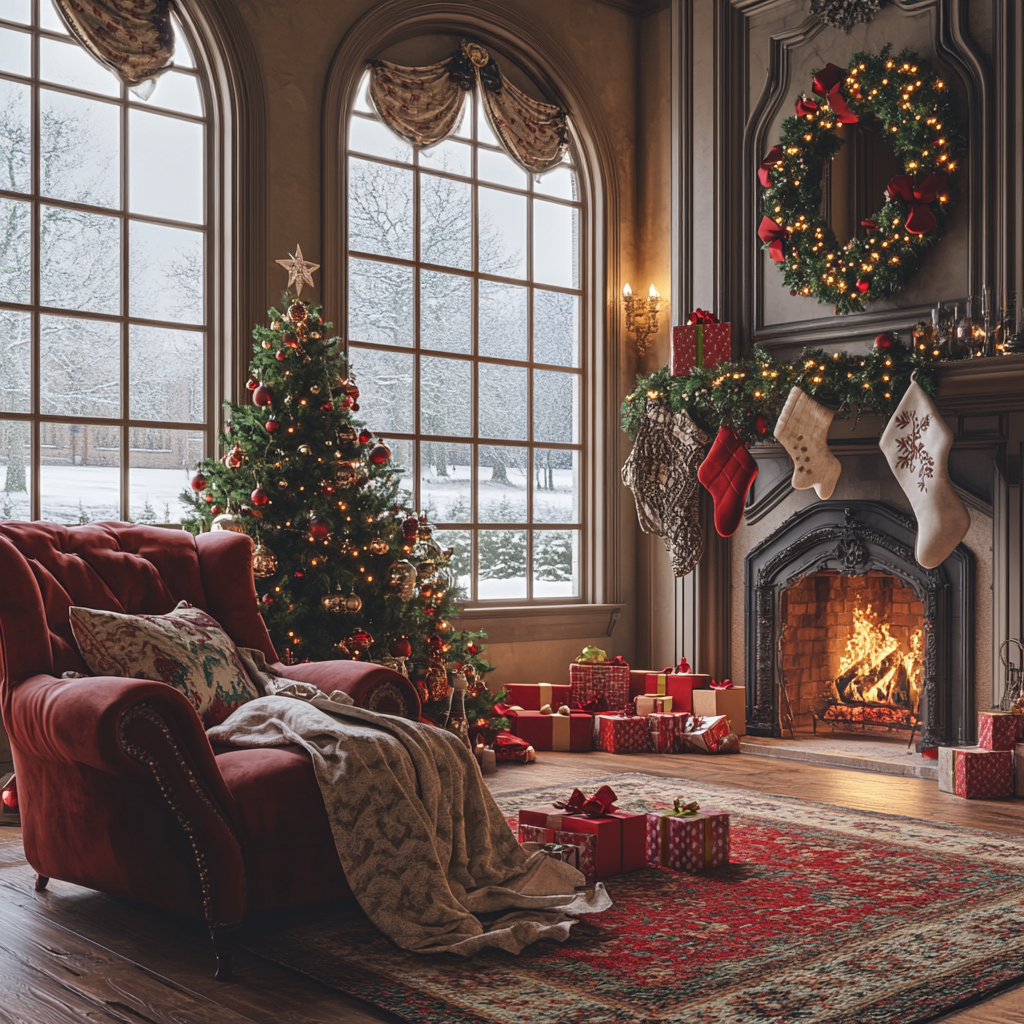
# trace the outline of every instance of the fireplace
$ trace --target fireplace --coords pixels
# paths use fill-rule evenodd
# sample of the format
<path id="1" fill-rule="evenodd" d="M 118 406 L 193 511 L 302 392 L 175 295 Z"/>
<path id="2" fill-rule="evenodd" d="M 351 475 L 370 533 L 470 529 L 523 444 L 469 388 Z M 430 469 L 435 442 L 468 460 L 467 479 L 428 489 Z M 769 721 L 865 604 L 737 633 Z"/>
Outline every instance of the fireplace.
<path id="1" fill-rule="evenodd" d="M 817 502 L 800 510 L 746 556 L 747 731 L 752 735 L 780 736 L 792 726 L 797 731 L 869 732 L 897 736 L 921 749 L 942 744 L 974 742 L 973 685 L 973 555 L 963 544 L 938 569 L 923 569 L 914 559 L 915 519 L 879 501 Z"/>

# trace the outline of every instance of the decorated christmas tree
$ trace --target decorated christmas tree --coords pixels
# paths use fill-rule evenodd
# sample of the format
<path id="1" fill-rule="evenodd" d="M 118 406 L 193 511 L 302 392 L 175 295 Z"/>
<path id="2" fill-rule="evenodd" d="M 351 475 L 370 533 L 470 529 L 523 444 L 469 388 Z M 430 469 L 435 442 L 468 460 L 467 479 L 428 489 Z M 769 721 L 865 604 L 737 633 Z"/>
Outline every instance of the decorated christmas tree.
<path id="1" fill-rule="evenodd" d="M 286 664 L 303 660 L 356 659 L 386 664 L 408 675 L 420 692 L 425 714 L 440 722 L 447 716 L 450 697 L 449 673 L 463 673 L 467 678 L 466 711 L 469 723 L 488 716 L 497 698 L 488 691 L 481 677 L 493 667 L 481 659 L 483 634 L 457 631 L 450 621 L 458 612 L 452 553 L 435 542 L 428 519 L 403 505 L 399 497 L 400 467 L 394 466 L 387 443 L 359 419 L 359 388 L 347 366 L 342 339 L 332 335 L 319 306 L 300 299 L 317 266 L 304 261 L 299 247 L 291 260 L 281 260 L 296 291 L 269 312 L 270 327 L 257 326 L 248 387 L 251 403 L 227 406 L 230 420 L 221 439 L 224 457 L 201 462 L 184 498 L 195 510 L 194 528 L 245 532 L 254 539 L 253 567 L 261 610 L 272 640 Z"/>

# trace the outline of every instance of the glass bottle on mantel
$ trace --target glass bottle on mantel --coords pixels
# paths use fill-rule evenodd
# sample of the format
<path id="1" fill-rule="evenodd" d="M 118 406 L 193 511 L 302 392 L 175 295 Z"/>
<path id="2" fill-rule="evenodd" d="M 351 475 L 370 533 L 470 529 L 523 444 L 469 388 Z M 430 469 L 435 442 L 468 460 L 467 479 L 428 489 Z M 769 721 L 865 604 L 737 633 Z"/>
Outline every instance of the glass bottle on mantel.
<path id="1" fill-rule="evenodd" d="M 957 302 L 954 306 L 953 321 L 950 339 L 951 357 L 955 359 L 963 359 L 969 356 L 969 344 L 964 335 L 966 330 L 969 337 L 969 322 L 966 326 L 961 313 L 961 303 Z"/>
<path id="2" fill-rule="evenodd" d="M 948 315 L 941 301 L 932 309 L 931 314 L 933 334 L 934 358 L 953 358 L 954 354 L 947 323 Z"/>
<path id="3" fill-rule="evenodd" d="M 1000 315 L 1002 331 L 1003 354 L 1007 353 L 1010 347 L 1015 341 L 1019 326 L 1017 316 L 1017 297 L 1015 291 L 1010 290 L 1003 293 L 1002 311 Z"/>
<path id="4" fill-rule="evenodd" d="M 973 296 L 969 295 L 966 300 L 964 315 L 958 319 L 957 328 L 957 338 L 962 358 L 971 358 L 975 355 L 973 331 L 974 326 L 972 313 L 973 307 Z"/>
<path id="5" fill-rule="evenodd" d="M 994 335 L 992 289 L 990 285 L 984 285 L 982 293 L 982 317 L 981 330 L 975 332 L 977 343 L 978 355 L 989 356 L 994 355 Z"/>

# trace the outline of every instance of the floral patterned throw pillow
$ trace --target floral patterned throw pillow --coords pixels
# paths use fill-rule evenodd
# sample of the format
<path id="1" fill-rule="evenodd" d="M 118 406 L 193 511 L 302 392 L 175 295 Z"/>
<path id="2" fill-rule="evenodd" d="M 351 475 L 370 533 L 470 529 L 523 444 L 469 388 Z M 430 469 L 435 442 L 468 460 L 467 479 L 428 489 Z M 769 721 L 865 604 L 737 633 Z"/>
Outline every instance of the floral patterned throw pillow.
<path id="1" fill-rule="evenodd" d="M 76 607 L 70 607 L 70 624 L 81 655 L 94 674 L 162 681 L 181 691 L 189 699 L 206 728 L 219 724 L 237 707 L 260 695 L 246 675 L 233 642 L 215 620 L 205 612 L 182 601 L 168 615 L 134 615 Z"/>

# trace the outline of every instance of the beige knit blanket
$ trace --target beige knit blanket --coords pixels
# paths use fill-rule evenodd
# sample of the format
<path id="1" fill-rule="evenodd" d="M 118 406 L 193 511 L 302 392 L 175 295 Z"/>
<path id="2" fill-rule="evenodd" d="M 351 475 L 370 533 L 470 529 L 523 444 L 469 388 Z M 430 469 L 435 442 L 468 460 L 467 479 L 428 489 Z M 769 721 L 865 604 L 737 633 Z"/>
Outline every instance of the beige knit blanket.
<path id="1" fill-rule="evenodd" d="M 256 699 L 235 710 L 222 724 L 207 731 L 211 740 L 246 747 L 297 745 L 307 750 L 313 762 L 341 863 L 356 899 L 375 925 L 401 947 L 425 953 L 446 952 L 469 955 L 490 946 L 516 953 L 541 938 L 565 941 L 576 915 L 606 910 L 612 903 L 600 882 L 593 892 L 578 894 L 573 890 L 585 880 L 572 866 L 520 847 L 482 778 L 474 757 L 454 736 L 436 727 L 347 705 L 320 694 L 281 693 Z"/>

